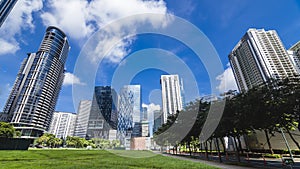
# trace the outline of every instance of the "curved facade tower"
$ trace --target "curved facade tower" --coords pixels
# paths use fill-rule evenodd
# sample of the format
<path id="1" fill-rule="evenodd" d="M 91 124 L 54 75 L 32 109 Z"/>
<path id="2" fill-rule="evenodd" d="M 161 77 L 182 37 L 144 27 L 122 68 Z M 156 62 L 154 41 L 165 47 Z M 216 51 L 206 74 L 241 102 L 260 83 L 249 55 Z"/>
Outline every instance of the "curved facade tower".
<path id="1" fill-rule="evenodd" d="M 23 137 L 36 137 L 40 135 L 49 128 L 54 110 L 64 77 L 64 67 L 69 50 L 69 46 L 66 35 L 58 28 L 51 26 L 47 28 L 47 29 L 39 49 L 36 53 L 30 53 L 26 59 L 24 60 L 22 64 L 13 88 L 4 109 L 4 113 L 8 114 L 8 120 L 13 124 L 16 129 L 21 131 Z"/>

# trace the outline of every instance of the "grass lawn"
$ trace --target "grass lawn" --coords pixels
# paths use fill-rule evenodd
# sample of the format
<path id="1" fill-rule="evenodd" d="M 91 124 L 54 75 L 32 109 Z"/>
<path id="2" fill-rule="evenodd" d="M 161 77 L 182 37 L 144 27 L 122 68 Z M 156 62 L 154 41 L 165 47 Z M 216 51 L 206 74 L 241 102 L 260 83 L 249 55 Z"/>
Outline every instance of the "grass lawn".
<path id="1" fill-rule="evenodd" d="M 211 167 L 204 164 L 176 159 L 169 157 L 158 155 L 153 156 L 152 152 L 144 151 L 135 151 L 115 150 L 114 153 L 102 150 L 39 150 L 17 151 L 0 151 L 0 168 L 3 169 L 26 168 L 29 169 L 44 169 L 48 168 L 59 169 L 79 169 L 118 168 L 122 169 L 129 168 L 131 169 L 136 168 L 175 168 L 182 169 L 184 168 L 189 169 L 193 168 L 197 169 L 202 168 L 209 169 L 213 169 L 216 167 Z M 144 157 L 149 156 L 145 158 L 132 158 L 135 157 Z"/>

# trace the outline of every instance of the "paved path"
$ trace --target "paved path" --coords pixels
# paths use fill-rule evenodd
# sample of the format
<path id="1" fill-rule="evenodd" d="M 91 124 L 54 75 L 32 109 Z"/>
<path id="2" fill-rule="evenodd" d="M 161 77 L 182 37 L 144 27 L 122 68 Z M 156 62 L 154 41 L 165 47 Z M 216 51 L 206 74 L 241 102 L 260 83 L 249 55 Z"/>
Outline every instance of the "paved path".
<path id="1" fill-rule="evenodd" d="M 173 155 L 169 154 L 165 154 L 160 152 L 153 152 L 159 154 L 160 154 L 164 156 L 168 156 L 170 157 L 179 159 L 184 160 L 188 160 L 190 161 L 203 163 L 211 166 L 217 167 L 223 169 L 254 169 L 251 167 L 247 167 L 232 165 L 227 164 L 223 163 L 216 162 L 212 161 L 208 161 L 199 159 L 195 159 L 187 157 Z"/>

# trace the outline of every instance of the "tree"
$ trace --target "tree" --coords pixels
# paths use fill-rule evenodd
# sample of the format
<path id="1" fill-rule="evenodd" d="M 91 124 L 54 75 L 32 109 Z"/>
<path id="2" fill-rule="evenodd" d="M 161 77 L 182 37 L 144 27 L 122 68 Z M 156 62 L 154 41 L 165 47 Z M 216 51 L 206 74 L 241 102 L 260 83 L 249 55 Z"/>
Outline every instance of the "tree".
<path id="1" fill-rule="evenodd" d="M 15 130 L 12 124 L 4 122 L 0 122 L 0 137 L 4 137 L 9 138 L 13 137 L 15 133 Z"/>

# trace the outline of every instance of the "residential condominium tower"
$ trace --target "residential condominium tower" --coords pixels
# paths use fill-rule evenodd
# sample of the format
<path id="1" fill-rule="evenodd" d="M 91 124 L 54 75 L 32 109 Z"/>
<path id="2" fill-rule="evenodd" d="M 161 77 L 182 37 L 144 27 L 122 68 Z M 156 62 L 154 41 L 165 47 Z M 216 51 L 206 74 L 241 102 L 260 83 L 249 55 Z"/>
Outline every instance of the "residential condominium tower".
<path id="1" fill-rule="evenodd" d="M 3 111 L 5 113 L 9 115 L 8 121 L 12 123 L 17 130 L 21 131 L 23 137 L 39 137 L 44 131 L 48 131 L 54 110 L 64 77 L 64 67 L 68 54 L 70 48 L 65 34 L 58 28 L 51 26 L 47 28 L 47 29 L 40 47 L 36 53 L 30 53 L 26 59 L 25 58 L 19 71 L 13 87 Z"/>
<path id="2" fill-rule="evenodd" d="M 76 117 L 77 115 L 72 113 L 66 112 L 54 112 L 52 119 L 51 125 L 50 126 L 49 133 L 54 134 L 57 138 L 61 138 L 66 139 L 68 135 L 69 136 L 73 136 L 75 127 Z"/>
<path id="3" fill-rule="evenodd" d="M 166 123 L 167 121 L 167 117 L 170 115 L 176 114 L 177 111 L 181 111 L 183 108 L 183 103 L 182 92 L 183 88 L 181 83 L 181 86 L 180 83 L 179 76 L 177 75 L 161 75 L 160 84 L 161 82 L 162 94 L 162 107 L 163 114 L 162 119 L 163 117 L 163 123 Z M 181 82 L 182 83 L 182 79 Z"/>
<path id="4" fill-rule="evenodd" d="M 293 64 L 299 75 L 300 73 L 300 41 L 299 41 L 291 47 L 288 51 L 288 53 Z"/>
<path id="5" fill-rule="evenodd" d="M 280 39 L 275 30 L 266 31 L 263 29 L 249 29 L 246 33 L 234 48 L 229 55 L 229 59 L 238 87 L 240 91 L 246 91 L 256 86 L 262 85 L 263 83 L 268 81 L 272 79 L 283 79 L 287 77 L 293 77 L 297 73 L 290 60 L 287 52 L 283 44 Z"/>
<path id="6" fill-rule="evenodd" d="M 8 15 L 11 11 L 15 5 L 17 1 L 18 0 L 0 0 L 0 27 L 1 27 Z"/>

